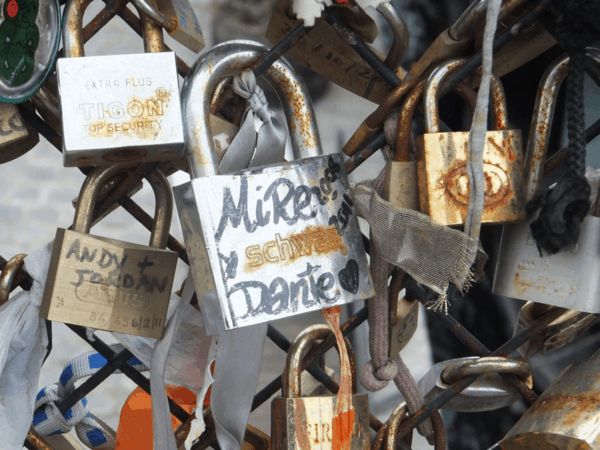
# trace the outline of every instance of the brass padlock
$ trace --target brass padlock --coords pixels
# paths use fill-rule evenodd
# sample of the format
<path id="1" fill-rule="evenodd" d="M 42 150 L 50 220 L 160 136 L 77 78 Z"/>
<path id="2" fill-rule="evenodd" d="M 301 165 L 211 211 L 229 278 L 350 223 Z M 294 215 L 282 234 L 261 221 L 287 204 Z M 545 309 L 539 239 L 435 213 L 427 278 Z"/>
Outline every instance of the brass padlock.
<path id="1" fill-rule="evenodd" d="M 12 286 L 17 275 L 23 266 L 24 260 L 27 255 L 23 254 L 18 254 L 12 258 L 8 261 L 5 267 L 2 271 L 0 277 L 0 306 L 4 305 L 8 301 L 9 295 L 11 291 Z"/>
<path id="2" fill-rule="evenodd" d="M 600 351 L 594 354 L 590 360 L 572 364 L 562 371 L 523 415 L 499 444 L 502 450 L 527 450 L 531 449 L 550 450 L 590 450 L 600 448 L 600 400 L 598 392 L 600 388 Z"/>
<path id="3" fill-rule="evenodd" d="M 408 297 L 407 293 L 402 296 L 400 295 L 402 291 L 400 290 L 405 273 L 400 268 L 396 268 L 391 283 L 389 293 L 389 317 L 388 338 L 389 342 L 388 349 L 388 358 L 394 358 L 408 344 L 416 331 L 418 326 L 419 308 L 419 302 L 413 298 Z"/>
<path id="4" fill-rule="evenodd" d="M 513 336 L 528 328 L 537 319 L 542 315 L 557 308 L 563 310 L 563 314 L 550 323 L 540 332 L 536 334 L 517 350 L 526 358 L 538 355 L 545 355 L 560 349 L 567 345 L 590 328 L 597 318 L 596 314 L 587 313 L 531 302 L 526 302 L 521 308 L 513 334 Z"/>
<path id="5" fill-rule="evenodd" d="M 0 164 L 9 162 L 23 155 L 35 147 L 39 142 L 39 135 L 37 131 L 25 121 L 22 118 L 16 105 L 10 104 L 0 103 Z"/>
<path id="6" fill-rule="evenodd" d="M 288 53 L 291 57 L 305 65 L 310 69 L 351 92 L 375 103 L 381 103 L 392 89 L 361 57 L 357 55 L 355 50 L 343 40 L 335 30 L 325 20 L 317 19 L 315 26 L 292 47 Z M 409 36 L 407 24 L 399 9 L 391 2 L 381 2 L 377 9 L 381 12 L 391 28 L 394 35 L 394 41 L 387 58 L 374 49 L 371 49 L 394 70 L 401 80 L 406 76 L 406 72 L 399 65 L 405 51 Z M 290 0 L 281 0 L 275 5 L 267 31 L 266 36 L 272 43 L 277 43 L 303 22 L 294 18 Z M 363 10 L 364 20 L 372 21 Z"/>
<path id="7" fill-rule="evenodd" d="M 65 8 L 65 24 L 63 30 L 63 42 L 65 57 L 58 60 L 56 66 L 60 97 L 61 115 L 63 127 L 63 163 L 65 167 L 95 166 L 129 162 L 140 162 L 163 161 L 182 158 L 184 153 L 184 135 L 175 52 L 163 52 L 164 44 L 162 30 L 144 14 L 140 13 L 144 38 L 144 48 L 150 53 L 85 57 L 82 22 L 84 13 L 91 0 L 85 0 L 80 2 L 68 2 Z"/>
<path id="8" fill-rule="evenodd" d="M 329 336 L 331 330 L 328 326 L 319 324 L 311 326 L 302 331 L 294 340 L 288 352 L 285 371 L 283 378 L 282 396 L 274 399 L 272 403 L 271 414 L 271 435 L 273 450 L 294 449 L 333 449 L 333 422 L 336 396 L 306 397 L 301 397 L 300 382 L 300 367 L 312 344 Z M 369 422 L 369 406 L 367 394 L 356 394 L 356 378 L 354 375 L 352 380 L 353 388 L 352 404 L 354 409 L 354 425 L 352 433 L 350 448 L 354 450 L 365 450 L 369 448 L 370 437 Z M 356 373 L 353 349 L 346 338 L 352 374 Z"/>
<path id="9" fill-rule="evenodd" d="M 130 166 L 117 165 L 93 169 L 82 185 L 72 231 L 58 227 L 52 252 L 51 261 L 39 315 L 46 319 L 100 329 L 156 338 L 162 337 L 178 254 L 165 249 L 168 237 L 173 205 L 169 183 L 161 172 L 155 169 L 146 177 L 153 189 L 156 199 L 155 217 L 150 238 L 150 247 L 107 238 L 89 235 L 96 198 L 102 185 L 115 174 L 125 170 Z"/>
<path id="10" fill-rule="evenodd" d="M 429 215 L 436 221 L 449 226 L 464 224 L 468 209 L 470 194 L 469 180 L 467 172 L 467 147 L 469 132 L 459 132 L 441 133 L 437 105 L 439 89 L 444 79 L 456 65 L 457 60 L 451 60 L 438 67 L 428 79 L 424 94 L 426 134 L 416 139 L 418 166 L 420 204 L 421 212 Z M 483 168 L 486 182 L 482 223 L 490 224 L 520 221 L 525 219 L 523 183 L 523 161 L 520 130 L 509 130 L 506 114 L 506 107 L 503 89 L 498 79 L 492 75 L 491 90 L 491 101 L 493 108 L 493 119 L 495 130 L 486 132 L 486 142 L 483 157 Z"/>

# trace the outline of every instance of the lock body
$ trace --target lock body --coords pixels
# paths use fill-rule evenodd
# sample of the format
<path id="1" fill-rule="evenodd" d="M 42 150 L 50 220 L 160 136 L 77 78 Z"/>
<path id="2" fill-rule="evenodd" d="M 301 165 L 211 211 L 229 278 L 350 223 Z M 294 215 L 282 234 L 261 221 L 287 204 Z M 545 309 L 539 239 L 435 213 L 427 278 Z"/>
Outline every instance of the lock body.
<path id="1" fill-rule="evenodd" d="M 420 208 L 422 212 L 429 215 L 436 221 L 449 226 L 464 224 L 467 214 L 470 196 L 470 189 L 467 168 L 467 154 L 468 132 L 454 132 L 452 133 L 427 133 L 417 138 L 415 143 L 417 147 Z M 500 130 L 486 132 L 483 162 L 485 181 L 484 207 L 481 222 L 490 224 L 522 221 L 525 217 L 524 208 L 522 140 L 520 130 Z"/>
<path id="2" fill-rule="evenodd" d="M 486 373 L 479 376 L 476 381 L 443 406 L 442 409 L 463 412 L 477 412 L 490 411 L 511 405 L 522 397 L 515 389 L 497 373 Z M 431 401 L 450 387 L 443 379 L 442 373 L 450 364 L 477 359 L 475 356 L 450 360 L 435 364 L 421 379 L 418 383 L 419 390 L 427 402 Z M 530 377 L 527 384 L 532 388 L 532 381 Z"/>
<path id="3" fill-rule="evenodd" d="M 535 335 L 517 350 L 525 357 L 529 357 L 548 354 L 562 348 L 589 329 L 596 319 L 597 315 L 571 310 L 564 310 L 564 313 L 552 322 L 543 330 Z M 527 302 L 521 309 L 513 335 L 517 334 L 530 326 L 533 321 L 538 318 L 534 313 L 534 307 L 536 304 L 532 302 Z M 557 307 L 549 307 L 552 309 Z"/>
<path id="4" fill-rule="evenodd" d="M 62 58 L 57 63 L 57 68 L 63 127 L 63 160 L 65 167 L 116 164 L 114 163 L 159 161 L 182 158 L 184 150 L 183 127 L 174 52 L 71 58 Z"/>
<path id="5" fill-rule="evenodd" d="M 389 357 L 393 358 L 408 344 L 418 328 L 419 302 L 415 300 L 409 300 L 405 297 L 399 299 L 394 303 L 390 298 L 390 322 L 388 334 L 389 344 Z"/>
<path id="6" fill-rule="evenodd" d="M 155 0 L 159 9 L 163 14 L 176 19 L 176 26 L 172 29 L 167 30 L 170 36 L 191 50 L 197 53 L 204 48 L 205 42 L 198 19 L 191 5 L 188 0 Z"/>
<path id="7" fill-rule="evenodd" d="M 504 450 L 547 449 L 567 449 L 588 450 L 600 448 L 600 402 L 598 398 L 600 362 L 597 353 L 588 361 L 575 363 L 566 368 L 551 384 L 536 401 L 523 415 L 500 443 L 500 447 Z"/>
<path id="8" fill-rule="evenodd" d="M 403 162 L 399 161 L 388 161 L 386 165 L 384 188 L 384 198 L 395 206 L 402 208 L 414 210 L 419 210 L 419 195 L 418 186 L 417 163 L 416 161 Z"/>
<path id="9" fill-rule="evenodd" d="M 600 294 L 600 286 L 597 275 L 600 271 L 600 218 L 588 215 L 582 222 L 578 244 L 572 249 L 549 256 L 540 257 L 539 253 L 529 230 L 530 221 L 503 227 L 499 256 L 493 283 L 492 292 L 497 295 L 557 306 L 568 309 L 596 314 L 600 313 L 600 305 L 598 301 Z"/>
<path id="10" fill-rule="evenodd" d="M 51 261 L 39 315 L 45 319 L 111 331 L 155 338 L 162 338 L 177 259 L 177 253 L 166 250 L 105 238 L 58 228 L 51 257 Z"/>
<path id="11" fill-rule="evenodd" d="M 11 161 L 25 154 L 39 143 L 39 135 L 36 130 L 23 120 L 16 105 L 0 103 L 0 164 Z"/>
<path id="12" fill-rule="evenodd" d="M 336 397 L 331 395 L 322 397 L 276 398 L 272 401 L 271 418 L 271 434 L 273 450 L 310 449 L 326 450 L 334 448 L 333 419 Z M 350 450 L 367 450 L 370 444 L 369 411 L 368 394 L 354 394 L 351 399 L 354 410 L 354 423 L 351 439 Z"/>
<path id="13" fill-rule="evenodd" d="M 349 185 L 340 154 L 332 154 L 240 171 L 236 174 L 202 177 L 173 188 L 184 236 L 191 259 L 194 279 L 207 333 L 213 334 L 217 332 L 277 319 L 372 297 L 374 293 L 357 219 L 353 211 L 353 203 L 348 193 Z M 214 288 L 216 295 L 210 293 Z"/>

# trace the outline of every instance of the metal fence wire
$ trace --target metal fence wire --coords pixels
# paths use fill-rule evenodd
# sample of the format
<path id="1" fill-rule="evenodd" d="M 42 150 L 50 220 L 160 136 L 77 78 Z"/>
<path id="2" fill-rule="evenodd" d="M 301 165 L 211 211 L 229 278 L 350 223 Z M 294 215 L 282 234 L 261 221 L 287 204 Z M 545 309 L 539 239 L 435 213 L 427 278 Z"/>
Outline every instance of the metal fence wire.
<path id="1" fill-rule="evenodd" d="M 128 174 L 115 177 L 101 194 L 94 211 L 95 220 L 101 219 L 120 206 L 150 231 L 153 219 L 130 197 L 139 189 L 142 178 L 156 167 L 169 176 L 179 170 L 169 162 L 143 164 Z M 150 395 L 150 381 L 128 362 L 134 355 L 127 350 L 116 352 L 99 338 L 90 339 L 82 326 L 66 325 L 107 360 L 107 364 L 90 377 L 56 405 L 63 414 L 118 369 Z M 508 356 L 562 314 L 558 309 L 550 310 L 495 350 L 491 351 L 451 315 L 429 309 L 430 313 L 476 356 Z M 55 81 L 51 78 L 33 100 L 19 104 L 19 111 L 23 118 L 58 150 L 62 151 L 61 125 Z M 370 49 L 360 37 L 341 20 L 333 10 L 327 10 L 326 19 L 340 35 L 377 73 L 381 78 L 394 89 L 378 111 L 382 117 L 388 114 L 398 97 L 412 81 L 408 79 L 403 81 Z M 398 432 L 397 449 L 409 449 L 402 439 L 477 379 L 476 375 L 460 379 L 416 413 L 409 416 L 401 422 Z M 106 0 L 104 9 L 83 28 L 83 38 L 86 43 L 117 15 L 138 34 L 142 37 L 142 21 L 128 8 L 126 0 Z M 335 338 L 332 334 L 313 349 L 302 364 L 302 370 L 306 370 L 333 394 L 337 393 L 339 386 L 316 362 L 335 345 Z M 257 77 L 311 30 L 300 24 L 251 67 Z M 498 34 L 494 41 L 494 49 L 498 50 L 517 34 L 534 22 L 550 0 L 542 0 L 538 6 L 527 11 L 510 27 Z M 351 172 L 382 146 L 385 140 L 381 131 L 346 162 L 347 171 Z M 442 93 L 448 92 L 481 64 L 482 54 L 478 50 L 450 76 Z M 176 431 L 178 445 L 184 441 L 194 414 L 189 414 L 177 403 L 169 398 L 170 412 L 183 423 Z M 208 427 L 192 449 L 217 448 L 214 424 L 211 420 L 211 410 L 209 405 L 203 412 Z M 254 396 L 252 412 L 281 390 L 283 373 L 274 379 Z M 405 286 L 407 295 L 430 307 L 435 297 L 431 292 L 408 277 Z M 527 403 L 532 404 L 539 396 L 524 382 L 512 374 L 499 374 L 521 394 Z M 342 335 L 347 336 L 359 327 L 367 318 L 367 305 L 341 325 Z M 267 337 L 285 353 L 290 349 L 290 341 L 274 326 L 269 323 Z M 25 445 L 28 449 L 47 449 L 52 448 L 31 429 Z M 185 247 L 170 234 L 167 247 L 178 254 L 180 260 L 189 264 Z M 564 149 L 546 162 L 545 174 L 553 171 L 565 158 L 568 150 Z M 31 289 L 32 278 L 22 269 L 11 289 L 19 286 L 25 290 Z M 596 122 L 586 132 L 586 141 L 590 141 L 600 134 L 600 123 Z M 177 56 L 177 71 L 184 78 L 191 68 Z M 369 427 L 378 432 L 385 425 L 371 413 Z M 8 262 L 0 256 L 0 269 L 6 269 Z M 368 253 L 369 238 L 362 236 Z M 89 1 L 75 0 L 83 8 Z M 47 326 L 51 341 L 51 323 L 47 321 Z M 79 169 L 86 175 L 90 169 Z M 194 295 L 191 303 L 198 302 Z M 165 44 L 164 50 L 171 51 Z"/>

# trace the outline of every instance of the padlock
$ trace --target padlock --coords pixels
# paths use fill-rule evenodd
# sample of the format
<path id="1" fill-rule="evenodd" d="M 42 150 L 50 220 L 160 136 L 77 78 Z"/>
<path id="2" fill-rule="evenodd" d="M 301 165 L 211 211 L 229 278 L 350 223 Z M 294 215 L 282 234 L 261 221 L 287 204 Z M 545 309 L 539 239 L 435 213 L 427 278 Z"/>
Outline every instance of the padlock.
<path id="1" fill-rule="evenodd" d="M 522 416 L 499 444 L 502 450 L 523 450 L 528 449 L 561 450 L 573 449 L 592 450 L 600 447 L 600 399 L 598 393 L 600 386 L 598 374 L 600 370 L 600 352 L 596 352 L 589 360 L 572 364 L 561 372 Z"/>
<path id="2" fill-rule="evenodd" d="M 448 360 L 435 364 L 421 379 L 418 384 L 421 393 L 427 402 L 432 400 L 446 390 L 455 382 L 464 377 L 472 375 L 479 375 L 476 381 L 443 406 L 442 409 L 464 412 L 480 412 L 494 410 L 511 405 L 521 397 L 519 393 L 497 373 L 508 373 L 513 374 L 525 381 L 528 386 L 532 388 L 531 366 L 527 361 L 504 357 L 467 357 Z"/>
<path id="3" fill-rule="evenodd" d="M 335 30 L 325 20 L 317 19 L 315 26 L 306 34 L 287 52 L 291 57 L 305 65 L 310 69 L 351 92 L 375 103 L 381 103 L 392 89 L 361 57 L 357 55 L 355 50 L 343 40 Z M 388 53 L 390 59 L 386 61 L 401 80 L 406 76 L 406 72 L 399 65 L 407 45 L 408 39 L 408 26 L 399 9 L 391 2 L 382 2 L 378 9 L 387 21 L 394 35 L 394 39 L 392 47 Z M 291 7 L 291 0 L 281 0 L 275 5 L 267 31 L 266 36 L 272 43 L 277 43 L 303 22 L 295 19 Z M 382 60 L 387 58 L 374 49 L 371 48 Z"/>
<path id="4" fill-rule="evenodd" d="M 530 232 L 530 226 L 532 219 L 519 224 L 504 225 L 492 291 L 496 295 L 536 302 L 589 313 L 600 314 L 600 285 L 597 280 L 600 269 L 600 217 L 589 215 L 582 221 L 578 244 L 574 247 L 550 256 L 541 257 Z M 546 71 L 539 85 L 527 148 L 528 169 L 525 187 L 527 201 L 534 199 L 540 193 L 545 156 L 550 136 L 550 131 L 559 88 L 568 71 L 568 56 L 558 57 Z M 587 53 L 596 61 L 600 61 L 600 51 L 587 49 Z"/>
<path id="5" fill-rule="evenodd" d="M 0 164 L 11 161 L 25 154 L 39 143 L 39 133 L 25 121 L 22 118 L 16 105 L 0 103 Z"/>
<path id="6" fill-rule="evenodd" d="M 590 328 L 597 318 L 595 314 L 584 313 L 577 311 L 559 308 L 565 312 L 549 324 L 540 332 L 536 334 L 517 350 L 526 358 L 538 355 L 545 355 L 560 349 L 567 345 Z M 558 308 L 557 306 L 549 306 L 532 302 L 526 302 L 521 308 L 513 334 L 513 336 L 526 329 L 538 318 L 545 313 Z"/>
<path id="7" fill-rule="evenodd" d="M 409 297 L 407 293 L 401 296 L 402 292 L 400 288 L 405 275 L 400 268 L 396 268 L 392 280 L 389 292 L 389 300 L 388 357 L 393 359 L 407 345 L 417 330 L 419 313 L 419 302 L 415 299 Z"/>
<path id="8" fill-rule="evenodd" d="M 27 255 L 23 254 L 19 254 L 10 259 L 2 271 L 0 277 L 0 306 L 4 305 L 8 301 L 9 295 L 15 279 L 18 273 L 23 266 L 24 260 Z"/>
<path id="9" fill-rule="evenodd" d="M 168 182 L 163 174 L 155 168 L 146 178 L 153 189 L 156 199 L 155 217 L 150 240 L 150 247 L 97 236 L 89 235 L 96 198 L 102 185 L 114 175 L 130 167 L 125 164 L 95 168 L 88 176 L 82 186 L 72 231 L 58 227 L 39 315 L 46 319 L 105 330 L 156 338 L 162 337 L 178 254 L 166 249 L 172 213 L 172 198 Z"/>
<path id="10" fill-rule="evenodd" d="M 331 331 L 328 326 L 319 324 L 311 326 L 302 331 L 294 340 L 288 352 L 282 386 L 282 396 L 275 398 L 272 402 L 271 413 L 271 437 L 273 450 L 318 448 L 322 450 L 334 448 L 333 423 L 336 396 L 306 397 L 301 397 L 300 384 L 300 367 L 309 350 L 310 344 L 328 337 Z M 370 437 L 369 422 L 369 403 L 367 394 L 356 394 L 356 376 L 352 377 L 352 404 L 354 411 L 354 424 L 352 429 L 350 449 L 355 450 L 364 450 L 369 448 Z M 352 374 L 356 374 L 353 350 L 348 340 L 346 339 Z"/>
<path id="11" fill-rule="evenodd" d="M 13 103 L 22 103 L 32 96 L 44 83 L 49 74 L 54 71 L 54 62 L 59 48 L 61 23 L 59 0 L 53 0 L 42 2 L 36 0 L 8 0 L 1 3 L 0 24 L 0 102 Z"/>
<path id="12" fill-rule="evenodd" d="M 205 42 L 199 22 L 195 13 L 191 5 L 188 0 L 157 0 L 154 2 L 151 0 L 134 0 L 133 2 L 138 9 L 142 11 L 156 23 L 163 27 L 172 38 L 194 52 L 198 53 L 205 46 Z"/>
<path id="13" fill-rule="evenodd" d="M 374 293 L 361 234 L 348 190 L 349 186 L 341 154 L 323 156 L 315 117 L 305 85 L 286 60 L 280 59 L 263 74 L 282 99 L 295 158 L 299 160 L 243 170 L 232 175 L 221 175 L 212 143 L 209 121 L 209 105 L 212 91 L 221 79 L 250 65 L 268 50 L 262 45 L 246 41 L 231 41 L 215 47 L 196 62 L 183 85 L 183 110 L 188 122 L 186 138 L 192 181 L 173 188 L 206 331 L 208 334 L 263 322 L 372 297 Z"/>
<path id="14" fill-rule="evenodd" d="M 395 450 L 397 443 L 397 432 L 401 421 L 408 416 L 408 408 L 406 402 L 401 402 L 392 412 L 387 422 L 382 425 L 372 442 L 371 447 L 372 450 Z M 412 446 L 412 428 L 409 433 L 402 440 L 402 442 L 410 447 Z"/>
<path id="15" fill-rule="evenodd" d="M 469 178 L 467 171 L 467 148 L 469 132 L 459 132 L 441 133 L 437 105 L 439 89 L 444 79 L 456 65 L 456 60 L 451 60 L 438 67 L 428 79 L 424 94 L 426 134 L 416 139 L 420 203 L 421 212 L 429 215 L 438 222 L 450 226 L 464 224 L 468 209 L 470 198 Z M 487 132 L 483 160 L 485 183 L 484 205 L 481 222 L 488 224 L 503 223 L 523 220 L 525 216 L 523 189 L 523 161 L 520 130 L 508 130 L 504 92 L 498 79 L 492 75 L 491 90 L 491 101 L 493 108 L 493 122 L 496 130 Z"/>
<path id="16" fill-rule="evenodd" d="M 184 142 L 178 80 L 174 52 L 163 52 L 162 30 L 142 13 L 145 47 L 153 53 L 88 57 L 84 57 L 82 22 L 84 12 L 91 0 L 67 2 L 63 41 L 66 58 L 58 59 L 57 68 L 63 129 L 63 162 L 66 167 L 116 164 L 114 163 L 160 161 L 181 158 L 184 153 Z"/>

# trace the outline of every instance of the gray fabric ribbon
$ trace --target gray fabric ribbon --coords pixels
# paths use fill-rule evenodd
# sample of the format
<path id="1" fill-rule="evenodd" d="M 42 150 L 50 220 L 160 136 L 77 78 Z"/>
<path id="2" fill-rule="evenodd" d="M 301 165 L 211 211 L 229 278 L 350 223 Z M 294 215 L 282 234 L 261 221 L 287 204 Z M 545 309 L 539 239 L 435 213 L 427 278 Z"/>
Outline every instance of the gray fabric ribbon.
<path id="1" fill-rule="evenodd" d="M 211 394 L 211 407 L 213 414 L 218 442 L 222 450 L 239 450 L 242 446 L 252 403 L 257 384 L 260 371 L 264 344 L 267 332 L 267 322 L 224 332 L 218 335 L 217 355 L 215 363 L 214 381 Z"/>
<path id="2" fill-rule="evenodd" d="M 263 349 L 267 331 L 267 323 L 251 326 L 220 333 L 217 337 L 218 344 L 211 398 L 211 407 L 215 424 L 218 443 L 222 450 L 239 450 L 243 443 L 248 420 L 261 368 Z M 249 100 L 249 107 L 244 116 L 241 128 L 220 162 L 221 174 L 231 173 L 249 167 L 255 167 L 284 161 L 287 128 L 269 107 L 264 92 L 256 83 L 255 77 L 252 71 L 246 69 L 242 74 L 233 78 L 233 89 L 239 95 Z M 256 119 L 262 122 L 258 134 L 255 127 Z"/>
<path id="3" fill-rule="evenodd" d="M 239 75 L 234 77 L 232 85 L 234 92 L 244 98 L 249 100 L 249 107 L 245 113 L 241 127 L 220 163 L 221 174 L 232 173 L 246 168 L 265 165 L 283 161 L 287 136 L 287 127 L 269 107 L 263 89 L 257 85 L 254 73 L 247 69 Z M 258 118 L 262 123 L 257 134 L 255 122 Z"/>

